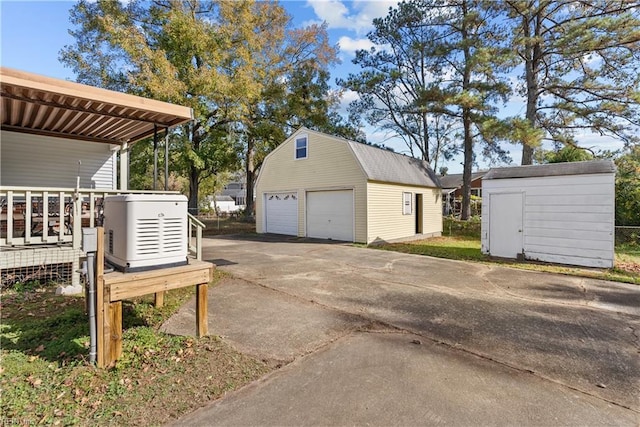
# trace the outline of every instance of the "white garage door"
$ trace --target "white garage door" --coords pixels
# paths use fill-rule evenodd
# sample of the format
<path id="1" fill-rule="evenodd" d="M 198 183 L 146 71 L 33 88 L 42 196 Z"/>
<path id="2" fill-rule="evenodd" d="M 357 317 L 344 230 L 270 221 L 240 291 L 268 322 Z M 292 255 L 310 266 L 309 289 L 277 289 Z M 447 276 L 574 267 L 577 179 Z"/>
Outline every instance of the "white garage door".
<path id="1" fill-rule="evenodd" d="M 316 191 L 307 193 L 307 235 L 308 237 L 350 241 L 354 241 L 353 228 L 354 217 L 353 210 L 353 190 L 342 190 L 340 191 Z"/>
<path id="2" fill-rule="evenodd" d="M 282 193 L 265 193 L 265 200 L 266 228 L 266 233 L 273 233 L 297 236 L 298 232 L 298 201 L 296 192 L 286 192 Z"/>

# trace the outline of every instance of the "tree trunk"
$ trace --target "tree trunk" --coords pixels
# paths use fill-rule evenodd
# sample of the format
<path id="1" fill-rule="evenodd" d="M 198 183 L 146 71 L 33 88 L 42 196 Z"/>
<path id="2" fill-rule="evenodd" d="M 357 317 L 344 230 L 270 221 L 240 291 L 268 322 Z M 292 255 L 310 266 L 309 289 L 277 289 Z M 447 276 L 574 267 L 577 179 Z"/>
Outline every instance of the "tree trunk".
<path id="1" fill-rule="evenodd" d="M 527 44 L 525 48 L 525 76 L 527 88 L 526 92 L 527 96 L 526 119 L 529 122 L 531 129 L 535 129 L 537 124 L 536 120 L 539 89 L 538 75 L 541 52 L 542 47 L 539 38 L 541 29 L 540 24 L 542 9 L 536 12 L 535 17 L 531 18 L 527 16 L 522 17 L 523 32 Z M 521 165 L 531 165 L 533 162 L 534 147 L 523 143 Z M 531 45 L 531 37 L 537 37 L 535 43 Z"/>
<path id="2" fill-rule="evenodd" d="M 193 166 L 191 166 L 189 172 L 189 193 L 188 208 L 188 212 L 193 215 L 198 215 L 198 203 L 199 181 L 199 170 Z"/>
<path id="3" fill-rule="evenodd" d="M 467 107 L 462 108 L 464 152 L 462 199 L 461 216 L 461 220 L 468 220 L 471 215 L 471 206 L 470 202 L 471 192 L 471 176 L 473 160 L 473 145 L 471 109 Z M 465 91 L 469 90 L 471 83 L 471 53 L 468 43 L 463 47 L 464 57 L 464 69 L 462 79 L 462 90 Z M 466 42 L 469 38 L 466 26 L 466 21 L 468 12 L 467 1 L 461 3 L 463 16 L 463 27 L 461 31 L 462 39 Z"/>
<path id="4" fill-rule="evenodd" d="M 472 129 L 471 116 L 470 118 L 471 112 L 467 109 L 463 109 L 463 116 L 464 142 L 464 156 L 462 198 L 461 220 L 468 220 L 471 215 L 471 182 L 473 158 L 473 139 L 471 133 Z"/>
<path id="5" fill-rule="evenodd" d="M 198 215 L 198 204 L 199 186 L 200 170 L 196 168 L 192 163 L 189 169 L 189 189 L 188 212 L 193 215 Z M 196 128 L 192 123 L 189 127 L 189 131 L 191 136 L 192 150 L 198 150 L 200 142 L 198 135 L 196 133 Z"/>
<path id="6" fill-rule="evenodd" d="M 250 135 L 247 140 L 246 165 L 245 171 L 246 173 L 246 197 L 245 202 L 246 206 L 245 211 L 245 218 L 248 219 L 252 218 L 254 214 L 254 187 L 255 177 L 254 154 L 254 143 L 253 139 Z"/>

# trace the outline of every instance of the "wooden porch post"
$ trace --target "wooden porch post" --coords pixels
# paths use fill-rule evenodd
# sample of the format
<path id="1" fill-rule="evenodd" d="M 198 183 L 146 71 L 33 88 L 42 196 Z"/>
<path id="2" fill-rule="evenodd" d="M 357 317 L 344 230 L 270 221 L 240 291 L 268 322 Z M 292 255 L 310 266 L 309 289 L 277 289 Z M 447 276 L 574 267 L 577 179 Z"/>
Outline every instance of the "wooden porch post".
<path id="1" fill-rule="evenodd" d="M 158 125 L 154 124 L 154 130 L 153 147 L 154 151 L 153 168 L 153 188 L 154 192 L 157 188 L 158 170 L 158 139 L 157 126 Z"/>
<path id="2" fill-rule="evenodd" d="M 119 190 L 128 190 L 129 165 L 129 157 L 128 153 L 129 151 L 129 147 L 127 143 L 123 143 L 120 149 L 120 183 Z"/>
<path id="3" fill-rule="evenodd" d="M 165 179 L 164 190 L 167 191 L 169 190 L 169 183 L 168 185 L 169 177 L 169 127 L 165 128 L 165 166 L 164 171 Z"/>

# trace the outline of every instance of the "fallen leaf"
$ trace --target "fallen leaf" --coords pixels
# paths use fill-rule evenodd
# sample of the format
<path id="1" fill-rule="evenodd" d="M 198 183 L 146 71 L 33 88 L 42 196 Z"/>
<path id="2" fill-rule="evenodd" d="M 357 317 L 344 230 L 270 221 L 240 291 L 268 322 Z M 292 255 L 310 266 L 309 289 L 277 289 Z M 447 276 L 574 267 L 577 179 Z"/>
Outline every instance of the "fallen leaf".
<path id="1" fill-rule="evenodd" d="M 38 346 L 35 350 L 36 352 L 40 352 L 44 351 L 45 347 L 45 346 L 41 344 L 41 345 Z"/>

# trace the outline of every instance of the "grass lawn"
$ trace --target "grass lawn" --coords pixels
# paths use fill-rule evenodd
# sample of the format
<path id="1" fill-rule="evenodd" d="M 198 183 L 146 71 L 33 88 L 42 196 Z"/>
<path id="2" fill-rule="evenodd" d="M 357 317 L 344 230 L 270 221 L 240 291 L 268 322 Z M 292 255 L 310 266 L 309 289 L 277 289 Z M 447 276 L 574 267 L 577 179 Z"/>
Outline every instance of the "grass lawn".
<path id="1" fill-rule="evenodd" d="M 262 376 L 271 369 L 263 363 L 235 351 L 215 336 L 198 339 L 166 335 L 157 331 L 160 325 L 194 294 L 193 288 L 178 289 L 167 294 L 164 308 L 154 309 L 152 296 L 123 302 L 124 333 L 123 342 L 123 358 L 110 370 L 100 370 L 88 364 L 88 321 L 84 309 L 84 297 L 55 296 L 55 287 L 33 288 L 28 284 L 2 293 L 0 334 L 1 358 L 0 364 L 1 416 L 5 423 L 66 425 L 75 424 L 157 425 L 176 418 L 201 406 L 207 402 Z M 215 284 L 224 274 L 216 273 Z"/>
<path id="2" fill-rule="evenodd" d="M 210 236 L 232 234 L 255 233 L 255 222 L 252 221 L 248 222 L 245 220 L 229 217 L 224 218 L 214 218 L 210 219 L 198 218 L 207 226 L 203 231 L 203 236 Z"/>
<path id="3" fill-rule="evenodd" d="M 564 274 L 629 283 L 640 284 L 640 246 L 629 246 L 616 248 L 616 266 L 612 269 L 597 269 L 555 265 L 537 262 L 523 262 L 492 259 L 488 256 L 481 253 L 481 244 L 479 238 L 459 236 L 449 236 L 409 242 L 379 245 L 372 246 L 373 248 L 452 259 L 505 265 L 511 267 L 522 269 Z"/>

